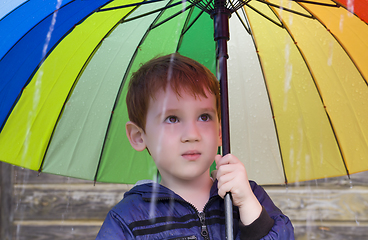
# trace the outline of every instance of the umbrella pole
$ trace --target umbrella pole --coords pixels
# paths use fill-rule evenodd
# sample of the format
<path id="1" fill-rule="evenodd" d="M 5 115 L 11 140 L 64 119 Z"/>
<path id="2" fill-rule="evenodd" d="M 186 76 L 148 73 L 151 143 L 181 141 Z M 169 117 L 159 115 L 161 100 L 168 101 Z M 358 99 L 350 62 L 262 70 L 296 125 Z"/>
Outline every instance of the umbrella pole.
<path id="1" fill-rule="evenodd" d="M 214 0 L 215 4 L 215 10 L 212 15 L 214 22 L 214 39 L 217 43 L 217 76 L 220 82 L 221 106 L 221 114 L 222 136 L 222 151 L 223 157 L 230 152 L 230 140 L 229 119 L 228 94 L 227 61 L 228 57 L 227 46 L 227 42 L 229 39 L 229 19 L 232 13 L 226 7 L 226 0 Z M 228 240 L 233 240 L 233 207 L 230 193 L 226 193 L 224 201 L 225 209 L 225 216 L 226 238 Z"/>

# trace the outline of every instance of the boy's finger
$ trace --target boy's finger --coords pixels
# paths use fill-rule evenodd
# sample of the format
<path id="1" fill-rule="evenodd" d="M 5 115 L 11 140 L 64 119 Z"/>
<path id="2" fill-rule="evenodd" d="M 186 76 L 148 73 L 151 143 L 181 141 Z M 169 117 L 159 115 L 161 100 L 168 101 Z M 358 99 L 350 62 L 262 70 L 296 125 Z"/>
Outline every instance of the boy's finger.
<path id="1" fill-rule="evenodd" d="M 225 165 L 218 166 L 217 171 L 218 169 L 217 176 L 218 177 L 220 177 L 229 173 L 231 173 L 239 169 L 238 168 L 236 165 L 231 164 L 227 164 Z"/>
<path id="2" fill-rule="evenodd" d="M 218 195 L 223 198 L 224 198 L 224 197 L 227 192 L 231 192 L 232 188 L 232 186 L 231 182 L 227 182 L 223 184 L 222 184 L 220 188 L 218 190 Z"/>
<path id="3" fill-rule="evenodd" d="M 215 158 L 216 163 L 216 167 L 217 169 L 221 166 L 225 164 L 229 164 L 228 163 L 224 157 L 220 155 L 217 155 Z"/>
<path id="4" fill-rule="evenodd" d="M 223 165 L 227 164 L 231 164 L 238 163 L 239 161 L 235 156 L 231 154 L 228 154 L 222 157 L 217 159 L 216 164 L 220 166 Z M 216 158 L 215 159 L 216 161 Z"/>
<path id="5" fill-rule="evenodd" d="M 234 174 L 227 174 L 221 175 L 217 174 L 218 184 L 220 188 L 223 184 L 224 184 L 233 180 L 234 180 L 235 176 Z"/>

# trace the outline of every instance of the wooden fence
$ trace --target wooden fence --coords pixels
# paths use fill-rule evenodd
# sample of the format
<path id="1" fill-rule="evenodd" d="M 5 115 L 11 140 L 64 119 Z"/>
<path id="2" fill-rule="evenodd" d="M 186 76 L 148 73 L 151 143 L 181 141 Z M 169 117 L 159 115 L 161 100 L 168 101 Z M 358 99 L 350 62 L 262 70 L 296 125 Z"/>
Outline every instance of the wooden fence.
<path id="1" fill-rule="evenodd" d="M 104 184 L 98 183 L 94 186 L 92 182 L 45 174 L 38 176 L 36 172 L 18 168 L 0 162 L 1 177 L 0 182 L 1 191 L 0 206 L 0 240 L 12 240 L 83 239 L 94 239 L 107 213 L 123 196 L 124 192 L 129 189 L 130 185 L 112 184 Z M 266 186 L 266 190 L 274 201 L 292 221 L 295 228 L 296 240 L 322 239 L 345 240 L 353 239 L 358 240 L 368 239 L 368 172 L 352 175 L 350 180 L 345 177 L 314 181 L 286 186 Z"/>

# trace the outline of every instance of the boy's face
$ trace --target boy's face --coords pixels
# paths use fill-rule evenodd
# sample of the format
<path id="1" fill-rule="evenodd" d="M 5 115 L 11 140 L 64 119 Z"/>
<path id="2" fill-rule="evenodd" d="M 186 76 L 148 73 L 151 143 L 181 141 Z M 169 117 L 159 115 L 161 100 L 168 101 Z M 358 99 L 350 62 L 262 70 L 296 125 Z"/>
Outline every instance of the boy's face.
<path id="1" fill-rule="evenodd" d="M 206 91 L 207 98 L 200 96 L 195 97 L 182 91 L 179 96 L 168 86 L 165 93 L 162 89 L 155 95 L 156 99 L 151 99 L 147 114 L 145 133 L 142 133 L 142 138 L 146 146 L 149 150 L 159 170 L 162 177 L 162 182 L 176 180 L 193 180 L 203 175 L 209 176 L 208 171 L 217 153 L 217 149 L 221 144 L 221 132 L 216 107 L 216 100 L 214 95 Z"/>

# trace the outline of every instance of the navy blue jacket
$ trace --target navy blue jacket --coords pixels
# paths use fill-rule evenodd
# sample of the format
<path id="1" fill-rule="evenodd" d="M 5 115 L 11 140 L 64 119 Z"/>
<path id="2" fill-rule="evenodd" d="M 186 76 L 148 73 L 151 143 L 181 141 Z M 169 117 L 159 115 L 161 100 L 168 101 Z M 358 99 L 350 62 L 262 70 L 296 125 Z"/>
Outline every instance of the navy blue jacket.
<path id="1" fill-rule="evenodd" d="M 169 189 L 158 184 L 152 183 L 148 183 L 137 185 L 124 195 L 124 199 L 117 204 L 114 208 L 110 210 L 97 236 L 96 240 L 145 239 L 178 239 L 182 240 L 197 239 L 211 239 L 224 240 L 225 236 L 224 203 L 223 199 L 217 194 L 217 181 L 215 181 L 210 193 L 210 198 L 205 207 L 203 212 L 200 213 L 194 206 L 186 201 Z M 274 204 L 262 187 L 258 186 L 255 182 L 250 181 L 252 189 L 262 206 L 263 210 L 260 217 L 247 227 L 241 224 L 237 206 L 233 208 L 234 224 L 234 239 L 260 239 L 264 240 L 271 239 L 290 240 L 294 239 L 294 232 L 293 227 L 290 221 Z"/>

